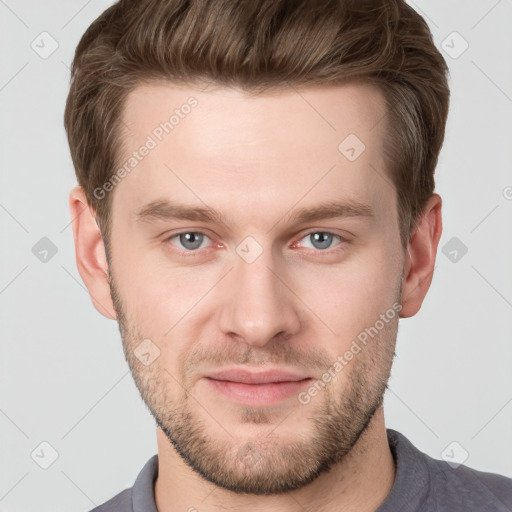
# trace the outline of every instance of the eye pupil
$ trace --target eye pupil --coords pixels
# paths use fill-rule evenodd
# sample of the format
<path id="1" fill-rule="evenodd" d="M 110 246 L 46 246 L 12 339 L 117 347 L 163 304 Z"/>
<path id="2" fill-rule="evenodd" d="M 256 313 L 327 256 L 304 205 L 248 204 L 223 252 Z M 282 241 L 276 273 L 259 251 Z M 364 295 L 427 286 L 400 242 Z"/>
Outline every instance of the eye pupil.
<path id="1" fill-rule="evenodd" d="M 196 249 L 201 246 L 202 240 L 202 233 L 188 232 L 190 233 L 184 233 L 180 234 L 180 243 L 188 249 Z M 199 244 L 198 242 L 199 239 Z"/>
<path id="2" fill-rule="evenodd" d="M 319 232 L 318 232 L 311 234 L 313 235 L 313 239 L 314 245 L 318 243 L 320 246 L 316 248 L 323 249 L 328 248 L 331 244 L 333 235 L 329 233 Z"/>

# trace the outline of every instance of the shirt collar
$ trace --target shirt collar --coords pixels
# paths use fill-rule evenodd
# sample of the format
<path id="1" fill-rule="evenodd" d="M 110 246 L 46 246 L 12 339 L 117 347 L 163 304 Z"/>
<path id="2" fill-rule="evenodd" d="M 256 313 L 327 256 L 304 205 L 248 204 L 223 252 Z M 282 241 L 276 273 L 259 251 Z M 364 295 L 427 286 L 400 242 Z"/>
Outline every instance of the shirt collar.
<path id="1" fill-rule="evenodd" d="M 147 461 L 137 477 L 132 489 L 132 504 L 133 512 L 158 512 L 155 501 L 154 492 L 154 484 L 158 475 L 158 454 L 155 454 Z"/>

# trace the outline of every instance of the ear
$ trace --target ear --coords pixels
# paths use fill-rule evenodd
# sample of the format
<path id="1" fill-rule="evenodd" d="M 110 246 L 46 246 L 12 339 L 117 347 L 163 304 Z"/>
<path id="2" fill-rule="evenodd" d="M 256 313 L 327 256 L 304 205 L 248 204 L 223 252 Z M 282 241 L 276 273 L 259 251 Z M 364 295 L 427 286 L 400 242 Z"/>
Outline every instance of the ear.
<path id="1" fill-rule="evenodd" d="M 92 209 L 87 201 L 85 193 L 82 187 L 78 186 L 71 190 L 69 198 L 69 204 L 75 248 L 77 268 L 89 292 L 94 306 L 99 313 L 110 319 L 116 319 L 117 315 L 113 306 L 107 275 L 108 265 L 102 236 Z"/>
<path id="2" fill-rule="evenodd" d="M 415 315 L 419 310 L 430 286 L 433 274 L 438 244 L 442 233 L 442 218 L 441 214 L 442 202 L 441 197 L 436 193 L 429 199 L 413 231 L 407 248 L 406 261 L 402 278 L 402 308 L 399 316 L 405 318 Z"/>

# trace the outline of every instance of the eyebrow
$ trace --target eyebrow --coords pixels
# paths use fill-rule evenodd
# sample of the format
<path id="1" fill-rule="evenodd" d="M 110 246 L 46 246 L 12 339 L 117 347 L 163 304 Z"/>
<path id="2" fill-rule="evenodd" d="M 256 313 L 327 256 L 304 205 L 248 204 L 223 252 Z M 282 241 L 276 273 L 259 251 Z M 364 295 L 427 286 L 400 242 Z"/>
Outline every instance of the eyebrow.
<path id="1" fill-rule="evenodd" d="M 137 222 L 150 222 L 156 220 L 185 220 L 209 223 L 218 223 L 225 224 L 225 216 L 211 207 L 201 207 L 173 202 L 165 199 L 153 201 L 139 208 L 135 214 Z M 354 217 L 367 217 L 371 218 L 375 216 L 374 210 L 370 205 L 351 200 L 343 202 L 331 201 L 317 206 L 301 208 L 289 212 L 283 216 L 281 220 L 286 219 L 287 222 L 294 222 L 298 224 L 331 218 Z"/>

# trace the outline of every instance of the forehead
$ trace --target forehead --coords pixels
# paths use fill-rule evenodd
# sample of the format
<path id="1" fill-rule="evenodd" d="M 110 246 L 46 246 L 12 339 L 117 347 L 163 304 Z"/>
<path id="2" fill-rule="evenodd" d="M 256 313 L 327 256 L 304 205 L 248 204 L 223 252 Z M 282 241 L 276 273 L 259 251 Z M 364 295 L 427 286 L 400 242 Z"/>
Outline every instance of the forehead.
<path id="1" fill-rule="evenodd" d="M 275 218 L 275 204 L 281 204 L 285 213 L 298 201 L 303 208 L 325 200 L 347 199 L 374 204 L 376 209 L 394 204 L 394 191 L 384 166 L 383 147 L 386 108 L 383 96 L 375 86 L 359 83 L 286 89 L 254 95 L 232 88 L 208 87 L 204 89 L 161 82 L 141 85 L 127 96 L 123 113 L 123 146 L 119 163 L 127 168 L 127 176 L 116 187 L 113 201 L 127 210 L 134 211 L 152 200 L 166 198 L 187 203 L 206 204 L 220 210 L 224 208 L 237 209 L 241 212 L 263 215 L 267 206 L 272 206 Z M 131 169 L 125 165 L 144 146 L 148 148 Z"/>
<path id="2" fill-rule="evenodd" d="M 199 88 L 162 82 L 141 84 L 127 96 L 123 112 L 124 125 L 128 130 L 126 139 L 134 143 L 143 136 L 151 133 L 158 138 L 158 127 L 170 121 L 173 139 L 179 140 L 180 136 L 197 139 L 198 145 L 196 152 L 214 152 L 219 143 L 233 145 L 255 143 L 267 134 L 266 138 L 286 143 L 286 148 L 300 145 L 303 140 L 309 141 L 307 148 L 315 145 L 318 150 L 321 137 L 327 149 L 349 133 L 355 133 L 360 139 L 369 140 L 370 134 L 385 116 L 385 103 L 381 92 L 375 85 L 360 83 L 348 83 L 344 85 L 326 85 L 301 88 L 291 87 L 253 95 L 236 88 L 211 87 Z M 162 127 L 164 136 L 170 134 Z"/>

